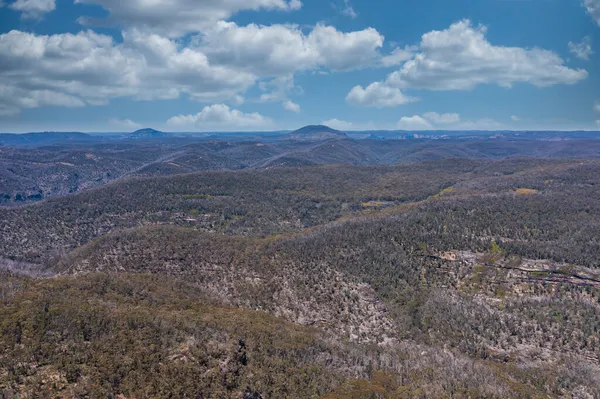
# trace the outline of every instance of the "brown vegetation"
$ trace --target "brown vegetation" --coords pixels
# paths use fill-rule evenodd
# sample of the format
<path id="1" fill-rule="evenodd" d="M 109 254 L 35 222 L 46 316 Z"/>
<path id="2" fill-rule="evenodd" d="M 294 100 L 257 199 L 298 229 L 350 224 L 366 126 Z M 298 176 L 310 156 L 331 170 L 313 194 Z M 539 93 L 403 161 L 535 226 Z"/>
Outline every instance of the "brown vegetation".
<path id="1" fill-rule="evenodd" d="M 515 160 L 496 162 L 450 160 L 403 167 L 310 167 L 197 174 L 123 181 L 94 190 L 19 208 L 0 210 L 0 252 L 6 258 L 0 265 L 0 393 L 6 397 L 117 397 L 176 397 L 351 398 L 600 397 L 600 228 L 599 163 L 591 161 Z M 526 187 L 537 195 L 513 195 Z"/>

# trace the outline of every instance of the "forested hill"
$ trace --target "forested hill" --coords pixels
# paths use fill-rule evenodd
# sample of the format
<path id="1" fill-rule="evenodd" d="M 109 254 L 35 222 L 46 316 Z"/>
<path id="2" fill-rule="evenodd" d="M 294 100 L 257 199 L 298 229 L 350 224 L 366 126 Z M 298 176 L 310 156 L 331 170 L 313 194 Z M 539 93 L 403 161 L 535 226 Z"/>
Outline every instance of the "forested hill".
<path id="1" fill-rule="evenodd" d="M 542 159 L 598 159 L 600 155 L 600 141 L 592 136 L 556 139 L 535 135 L 498 137 L 478 136 L 469 137 L 437 136 L 418 138 L 367 139 L 352 138 L 341 132 L 322 126 L 311 126 L 290 134 L 262 136 L 250 141 L 248 136 L 223 136 L 216 140 L 201 136 L 181 136 L 145 129 L 121 136 L 93 136 L 77 134 L 40 134 L 42 139 L 35 148 L 14 148 L 0 144 L 0 206 L 18 205 L 83 191 L 120 179 L 139 176 L 149 177 L 182 174 L 210 170 L 236 170 L 324 165 L 401 165 L 448 159 L 502 160 L 526 157 Z M 28 143 L 31 135 L 10 135 L 11 140 Z"/>
<path id="2" fill-rule="evenodd" d="M 600 195 L 600 162 L 593 160 L 510 159 L 496 161 L 449 159 L 398 166 L 314 166 L 202 172 L 170 176 L 126 179 L 74 194 L 17 207 L 0 209 L 0 348 L 0 391 L 6 397 L 169 397 L 284 398 L 310 397 L 337 398 L 597 397 L 600 393 Z"/>

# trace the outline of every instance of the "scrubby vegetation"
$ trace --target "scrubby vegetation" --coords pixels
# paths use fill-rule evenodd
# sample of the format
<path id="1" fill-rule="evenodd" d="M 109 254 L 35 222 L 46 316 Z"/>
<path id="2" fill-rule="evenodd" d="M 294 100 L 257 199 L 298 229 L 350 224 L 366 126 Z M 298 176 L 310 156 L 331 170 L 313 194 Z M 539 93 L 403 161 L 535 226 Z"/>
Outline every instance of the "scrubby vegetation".
<path id="1" fill-rule="evenodd" d="M 446 160 L 397 167 L 307 167 L 194 174 L 121 181 L 74 195 L 17 208 L 0 209 L 0 255 L 0 392 L 7 397 L 108 397 L 355 398 L 539 398 L 562 397 L 591 398 L 600 396 L 600 279 L 600 163 L 594 161 L 505 160 L 501 161 Z"/>
<path id="2" fill-rule="evenodd" d="M 589 366 L 568 359 L 551 367 L 542 365 L 517 366 L 513 363 L 473 360 L 453 350 L 437 350 L 409 343 L 386 347 L 361 346 L 328 336 L 315 327 L 304 327 L 284 322 L 263 312 L 224 307 L 205 297 L 194 285 L 159 276 L 120 274 L 92 274 L 85 276 L 36 281 L 12 277 L 14 287 L 11 295 L 3 297 L 0 322 L 0 391 L 4 397 L 213 397 L 241 398 L 246 397 L 295 398 L 299 397 L 352 398 L 374 397 L 391 398 L 436 397 L 551 397 L 573 391 L 593 395 L 598 393 L 597 373 Z"/>
<path id="3" fill-rule="evenodd" d="M 121 276 L 117 278 L 102 274 L 81 278 L 56 279 L 41 282 L 23 281 L 24 286 L 4 302 L 0 310 L 1 353 L 0 358 L 0 390 L 4 397 L 95 397 L 116 397 L 119 393 L 129 397 L 241 397 L 246 393 L 258 392 L 269 397 L 313 397 L 325 393 L 341 376 L 325 368 L 325 360 L 340 354 L 328 353 L 321 337 L 312 329 L 283 322 L 265 313 L 218 307 L 208 304 L 188 285 L 154 277 L 140 276 Z"/>

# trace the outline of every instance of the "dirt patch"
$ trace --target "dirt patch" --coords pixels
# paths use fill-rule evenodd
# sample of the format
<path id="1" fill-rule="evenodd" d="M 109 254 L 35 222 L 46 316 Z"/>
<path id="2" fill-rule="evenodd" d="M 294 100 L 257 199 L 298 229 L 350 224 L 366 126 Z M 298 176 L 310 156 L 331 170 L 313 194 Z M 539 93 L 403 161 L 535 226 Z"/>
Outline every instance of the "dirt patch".
<path id="1" fill-rule="evenodd" d="M 518 195 L 534 195 L 539 193 L 539 191 L 534 189 L 524 188 L 519 188 L 514 192 Z"/>

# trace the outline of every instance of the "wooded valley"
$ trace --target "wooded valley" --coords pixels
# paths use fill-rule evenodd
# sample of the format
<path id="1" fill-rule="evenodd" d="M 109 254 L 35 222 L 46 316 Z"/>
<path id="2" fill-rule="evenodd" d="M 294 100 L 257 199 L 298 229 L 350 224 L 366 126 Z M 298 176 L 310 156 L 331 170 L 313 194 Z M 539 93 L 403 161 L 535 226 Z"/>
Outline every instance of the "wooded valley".
<path id="1" fill-rule="evenodd" d="M 15 205 L 13 193 L 0 213 L 0 396 L 7 398 L 104 397 L 121 398 L 167 397 L 196 398 L 589 398 L 600 397 L 600 162 L 593 157 L 473 156 L 444 156 L 410 162 L 396 152 L 395 161 L 351 162 L 343 155 L 349 141 L 342 139 L 318 143 L 336 154 L 325 162 L 288 166 L 263 160 L 278 155 L 270 151 L 242 167 L 163 174 L 166 163 L 153 164 L 153 173 L 138 164 L 117 167 L 114 181 L 103 181 L 69 194 L 59 190 L 48 198 Z M 313 162 L 316 144 L 282 142 L 268 146 L 310 146 Z M 2 148 L 2 152 L 30 151 Z M 6 193 L 19 191 L 14 184 Z M 4 188 L 13 183 L 4 177 Z"/>

